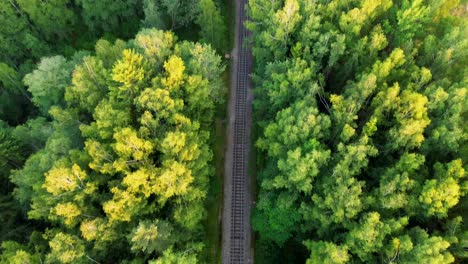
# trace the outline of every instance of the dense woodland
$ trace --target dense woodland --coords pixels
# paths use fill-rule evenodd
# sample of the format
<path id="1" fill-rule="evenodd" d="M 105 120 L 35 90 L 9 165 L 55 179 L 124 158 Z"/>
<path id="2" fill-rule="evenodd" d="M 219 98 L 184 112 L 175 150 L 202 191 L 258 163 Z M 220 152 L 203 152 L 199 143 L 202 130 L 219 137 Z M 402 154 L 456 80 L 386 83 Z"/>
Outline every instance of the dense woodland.
<path id="1" fill-rule="evenodd" d="M 0 232 L 0 263 L 212 263 L 217 260 L 207 259 L 207 232 L 202 222 L 207 219 L 207 201 L 214 196 L 210 186 L 215 173 L 212 144 L 215 109 L 225 101 L 224 64 L 219 55 L 227 51 L 226 7 L 221 0 L 1 0 L 0 5 Z M 468 31 L 466 1 L 450 0 L 249 0 L 249 27 L 253 34 L 251 42 L 255 59 L 255 101 L 256 171 L 258 195 L 252 221 L 256 235 L 256 263 L 463 263 L 468 261 L 467 200 L 468 184 L 466 177 L 468 151 L 467 94 Z"/>
<path id="2" fill-rule="evenodd" d="M 467 263 L 468 234 L 466 220 L 468 183 L 466 179 L 467 157 L 467 77 L 468 45 L 466 4 L 455 0 L 398 1 L 386 0 L 250 0 L 249 13 L 252 19 L 248 24 L 253 33 L 252 41 L 255 60 L 255 118 L 258 125 L 257 156 L 258 199 L 252 222 L 257 234 L 257 263 Z"/>
<path id="3" fill-rule="evenodd" d="M 31 109 L 30 96 L 22 80 L 25 75 L 33 70 L 42 57 L 60 55 L 71 58 L 79 51 L 93 51 L 96 41 L 102 38 L 113 41 L 119 38 L 126 40 L 134 37 L 140 28 L 155 28 L 173 31 L 182 38 L 194 41 L 199 39 L 203 42 L 209 43 L 220 52 L 225 50 L 225 24 L 220 12 L 221 0 L 123 0 L 119 1 L 107 0 L 51 0 L 47 1 L 37 0 L 2 0 L 0 4 L 0 60 L 0 82 L 2 89 L 0 95 L 0 118 L 11 125 L 23 124 L 30 115 L 36 115 L 36 109 Z"/>
<path id="4" fill-rule="evenodd" d="M 226 68 L 219 54 L 226 50 L 226 22 L 222 15 L 222 2 L 210 0 L 99 0 L 1 0 L 0 5 L 0 161 L 0 244 L 0 263 L 197 263 L 205 261 L 206 231 L 202 222 L 207 216 L 207 198 L 211 195 L 210 182 L 214 174 L 212 143 L 215 108 L 224 103 L 227 88 L 221 77 Z"/>

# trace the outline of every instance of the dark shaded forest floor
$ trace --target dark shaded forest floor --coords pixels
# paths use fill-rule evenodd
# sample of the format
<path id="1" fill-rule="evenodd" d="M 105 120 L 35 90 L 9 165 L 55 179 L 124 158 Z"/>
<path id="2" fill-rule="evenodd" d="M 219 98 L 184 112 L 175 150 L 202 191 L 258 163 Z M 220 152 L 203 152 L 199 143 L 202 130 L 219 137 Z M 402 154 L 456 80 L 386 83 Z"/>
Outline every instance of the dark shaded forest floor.
<path id="1" fill-rule="evenodd" d="M 206 263 L 222 263 L 221 257 L 222 237 L 221 229 L 222 209 L 223 200 L 224 168 L 226 145 L 227 102 L 229 98 L 225 98 L 226 102 L 218 107 L 215 120 L 215 126 L 212 131 L 213 135 L 212 149 L 214 154 L 213 161 L 216 170 L 210 186 L 210 195 L 207 204 L 207 217 L 204 223 L 206 235 L 206 248 L 202 257 Z M 226 44 L 226 53 L 230 53 L 233 47 L 234 29 L 235 26 L 234 21 L 235 12 L 232 0 L 223 0 L 223 4 L 221 10 L 224 15 L 226 27 L 228 30 Z M 226 59 L 226 69 L 223 76 L 223 80 L 226 86 L 226 97 L 230 94 L 231 75 L 230 77 L 232 61 Z M 224 57 L 225 54 L 219 54 Z"/>

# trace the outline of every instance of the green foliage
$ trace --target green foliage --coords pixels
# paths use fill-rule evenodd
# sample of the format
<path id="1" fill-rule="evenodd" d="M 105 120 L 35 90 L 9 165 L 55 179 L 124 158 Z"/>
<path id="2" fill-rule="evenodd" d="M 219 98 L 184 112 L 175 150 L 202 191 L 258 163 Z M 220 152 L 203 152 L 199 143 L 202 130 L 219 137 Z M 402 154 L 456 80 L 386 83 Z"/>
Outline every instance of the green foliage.
<path id="1" fill-rule="evenodd" d="M 447 217 L 448 210 L 458 204 L 461 196 L 465 195 L 468 190 L 468 186 L 465 180 L 464 182 L 465 171 L 460 158 L 449 163 L 445 166 L 440 163 L 436 163 L 434 166 L 436 179 L 427 180 L 425 181 L 420 195 L 418 200 L 422 203 L 426 210 L 426 214 L 431 215 L 429 216 L 435 215 L 441 218 Z"/>
<path id="2" fill-rule="evenodd" d="M 54 57 L 42 58 L 36 70 L 28 74 L 24 78 L 24 83 L 28 86 L 28 90 L 32 95 L 32 101 L 45 115 L 53 105 L 63 105 L 64 101 L 63 96 L 65 92 L 65 88 L 70 85 L 73 65 L 69 64 L 63 56 L 55 56 Z"/>
<path id="3" fill-rule="evenodd" d="M 41 261 L 40 254 L 32 254 L 28 252 L 28 248 L 18 243 L 10 241 L 1 243 L 2 253 L 0 257 L 0 264 L 31 264 L 36 263 Z"/>
<path id="4" fill-rule="evenodd" d="M 112 70 L 112 79 L 120 84 L 115 91 L 117 93 L 117 97 L 122 98 L 127 98 L 132 99 L 139 91 L 145 84 L 145 71 L 149 70 L 148 66 L 144 60 L 143 56 L 137 53 L 133 50 L 127 49 L 123 51 L 123 58 L 116 63 Z"/>
<path id="5" fill-rule="evenodd" d="M 42 35 L 50 41 L 52 41 L 57 38 L 62 39 L 70 36 L 70 33 L 74 26 L 78 18 L 74 10 L 69 8 L 72 4 L 72 0 L 54 0 L 50 1 L 30 0 L 16 0 L 18 7 L 27 15 L 31 22 L 38 28 Z"/>
<path id="6" fill-rule="evenodd" d="M 163 16 L 164 14 L 160 4 L 159 6 L 158 1 L 152 0 L 143 0 L 143 3 L 144 19 L 142 22 L 143 27 L 150 28 L 166 29 L 166 24 Z"/>
<path id="7" fill-rule="evenodd" d="M 158 263 L 196 263 L 199 253 L 203 247 L 201 222 L 205 216 L 205 203 L 208 193 L 208 182 L 213 173 L 211 166 L 212 154 L 209 143 L 214 112 L 224 93 L 220 77 L 224 69 L 220 58 L 209 45 L 186 42 L 177 43 L 174 33 L 145 28 L 129 43 L 118 40 L 113 43 L 103 40 L 97 41 L 95 55 L 80 54 L 68 62 L 60 56 L 45 59 L 25 79 L 33 96 L 33 101 L 53 120 L 49 123 L 43 118 L 32 119 L 25 124 L 14 129 L 5 126 L 5 134 L 0 130 L 1 155 L 5 156 L 3 167 L 11 167 L 10 159 L 20 159 L 9 179 L 16 185 L 14 192 L 28 218 L 43 222 L 48 228 L 43 237 L 49 245 L 40 250 L 40 257 L 49 263 L 123 262 L 128 260 L 146 262 L 152 259 Z M 35 258 L 34 250 L 22 251 L 18 250 L 5 253 L 4 258 Z M 27 154 L 34 152 L 21 168 L 24 159 L 18 147 L 23 147 Z"/>
<path id="8" fill-rule="evenodd" d="M 253 216 L 252 222 L 258 231 L 264 234 L 266 240 L 271 240 L 281 246 L 291 237 L 301 217 L 297 210 L 296 198 L 289 193 L 283 192 L 277 197 L 267 197 L 261 200 L 257 206 L 259 212 Z"/>
<path id="9" fill-rule="evenodd" d="M 77 4 L 82 8 L 82 16 L 86 25 L 94 32 L 100 34 L 107 32 L 111 32 L 118 36 L 129 37 L 138 30 L 138 25 L 139 17 L 142 11 L 141 0 L 128 0 L 120 1 L 104 0 L 100 1 L 86 0 L 76 0 Z"/>
<path id="10" fill-rule="evenodd" d="M 173 30 L 182 26 L 185 26 L 192 22 L 194 19 L 198 10 L 197 7 L 199 0 L 160 0 L 160 4 L 165 10 L 165 12 L 168 17 L 168 23 L 169 27 Z"/>
<path id="11" fill-rule="evenodd" d="M 0 181 L 2 184 L 2 186 L 8 186 L 8 177 L 10 170 L 20 167 L 24 159 L 20 142 L 12 136 L 11 130 L 6 126 L 4 127 L 0 127 Z M 2 193 L 6 194 L 10 188 L 7 188 L 2 189 Z M 0 125 L 4 125 L 1 122 Z"/>
<path id="12" fill-rule="evenodd" d="M 347 263 L 350 258 L 348 251 L 346 247 L 338 246 L 332 243 L 325 242 L 321 241 L 320 242 L 310 241 L 306 241 L 305 244 L 307 248 L 311 251 L 311 257 L 307 260 L 307 264 L 321 263 L 332 264 L 340 264 Z"/>
<path id="13" fill-rule="evenodd" d="M 465 178 L 467 133 L 466 128 L 466 65 L 467 59 L 466 20 L 465 5 L 454 1 L 392 1 L 384 0 L 328 1 L 284 0 L 278 1 L 250 0 L 248 8 L 250 19 L 245 25 L 252 31 L 255 92 L 254 110 L 259 132 L 256 142 L 259 184 L 258 199 L 252 218 L 253 227 L 259 234 L 258 244 L 268 249 L 265 259 L 295 261 L 288 258 L 292 247 L 309 250 L 307 263 L 463 263 L 467 256 L 460 250 L 466 239 L 460 229 L 463 225 L 467 186 Z"/>
<path id="14" fill-rule="evenodd" d="M 140 53 L 144 53 L 146 59 L 150 62 L 152 66 L 157 67 L 161 67 L 166 60 L 172 53 L 172 49 L 174 45 L 177 40 L 177 38 L 172 32 L 166 31 L 148 29 L 144 29 L 138 33 L 135 38 L 135 44 L 140 52 Z"/>
<path id="15" fill-rule="evenodd" d="M 439 264 L 446 263 L 453 263 L 455 259 L 450 253 L 446 251 L 450 244 L 449 242 L 438 236 L 430 236 L 423 230 L 419 228 L 415 228 L 410 232 L 412 240 L 407 242 L 406 241 L 407 246 L 402 246 L 401 261 L 405 263 L 419 263 L 423 262 Z"/>
<path id="16" fill-rule="evenodd" d="M 190 252 L 188 253 L 183 252 L 181 253 L 174 253 L 172 249 L 168 249 L 163 253 L 162 257 L 157 260 L 148 262 L 151 264 L 195 264 L 197 263 L 197 259 L 196 255 Z M 194 249 L 190 250 L 191 251 Z"/>
<path id="17" fill-rule="evenodd" d="M 225 34 L 226 30 L 224 24 L 224 20 L 219 10 L 213 1 L 214 0 L 201 0 L 199 3 L 200 13 L 197 18 L 197 23 L 200 27 L 201 30 L 200 33 L 201 40 L 212 45 L 216 50 L 221 51 L 225 50 L 226 43 L 225 42 Z"/>
<path id="18" fill-rule="evenodd" d="M 154 27 L 160 29 L 167 29 L 176 30 L 183 27 L 188 28 L 192 26 L 196 19 L 199 11 L 198 6 L 200 0 L 143 0 L 144 19 L 141 21 L 143 26 L 149 28 Z"/>
<path id="19" fill-rule="evenodd" d="M 167 28 L 197 32 L 198 0 L 183 1 L 147 0 L 104 1 L 84 0 L 7 0 L 0 3 L 0 156 L 0 182 L 4 188 L 0 192 L 0 218 L 4 224 L 1 229 L 0 242 L 9 239 L 24 242 L 32 230 L 36 230 L 28 246 L 9 244 L 1 250 L 0 263 L 48 263 L 121 262 L 130 261 L 143 263 L 163 257 L 165 262 L 196 262 L 202 247 L 202 219 L 206 217 L 205 208 L 209 179 L 213 173 L 211 166 L 212 154 L 209 145 L 212 122 L 218 103 L 223 102 L 225 93 L 221 75 L 224 71 L 220 58 L 209 45 L 178 41 L 174 33 L 150 29 L 142 30 L 133 40 L 125 41 L 116 38 L 132 38 L 142 23 L 147 27 Z M 156 225 L 159 234 L 156 240 L 145 240 L 145 232 L 150 234 Z M 77 49 L 92 49 L 95 37 L 105 37 L 96 42 L 93 53 Z M 136 232 L 138 226 L 142 226 L 141 232 Z"/>
<path id="20" fill-rule="evenodd" d="M 0 29 L 0 61 L 10 65 L 19 65 L 29 60 L 33 61 L 48 52 L 49 48 L 40 37 L 35 27 L 32 26 L 25 13 L 21 11 L 15 1 L 2 1 L 0 4 L 0 12 L 2 15 L 0 18 L 0 23 L 3 25 Z"/>
<path id="21" fill-rule="evenodd" d="M 83 263 L 87 262 L 85 259 L 85 246 L 83 242 L 78 237 L 71 235 L 66 234 L 59 232 L 50 240 L 49 245 L 51 249 L 51 253 L 47 254 L 46 261 L 50 262 L 71 263 Z"/>
<path id="22" fill-rule="evenodd" d="M 20 77 L 17 71 L 11 67 L 4 63 L 0 63 L 0 119 L 6 121 L 11 124 L 15 124 L 19 123 L 24 119 L 26 114 L 28 114 L 27 110 L 29 101 L 29 96 L 24 88 L 21 83 Z"/>
<path id="23" fill-rule="evenodd" d="M 168 223 L 163 221 L 156 220 L 156 221 L 152 223 L 146 222 L 140 222 L 138 226 L 134 231 L 130 239 L 132 244 L 132 250 L 137 251 L 141 250 L 147 254 L 150 254 L 154 252 L 162 252 L 175 242 L 172 241 L 171 234 L 173 230 L 172 226 Z"/>
<path id="24" fill-rule="evenodd" d="M 33 153 L 43 148 L 49 136 L 53 133 L 53 129 L 51 124 L 45 117 L 39 117 L 34 119 L 29 119 L 25 124 L 15 127 L 12 131 L 12 136 L 22 144 L 26 148 L 28 156 Z"/>

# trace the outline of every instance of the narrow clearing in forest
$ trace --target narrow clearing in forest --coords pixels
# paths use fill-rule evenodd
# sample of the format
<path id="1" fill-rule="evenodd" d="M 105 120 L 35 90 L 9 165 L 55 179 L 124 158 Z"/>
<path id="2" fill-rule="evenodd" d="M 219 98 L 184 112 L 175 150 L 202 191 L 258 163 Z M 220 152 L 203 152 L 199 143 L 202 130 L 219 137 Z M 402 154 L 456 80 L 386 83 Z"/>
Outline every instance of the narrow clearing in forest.
<path id="1" fill-rule="evenodd" d="M 244 22 L 246 19 L 246 12 L 245 7 L 247 0 L 236 1 L 235 45 L 233 53 L 233 59 L 232 80 L 229 105 L 229 116 L 227 150 L 225 164 L 224 197 L 223 218 L 223 263 L 252 263 L 250 213 L 251 207 L 250 178 L 248 175 L 248 157 L 250 142 L 252 93 L 250 87 L 250 76 L 252 65 L 252 57 L 249 49 L 244 44 L 244 39 L 248 36 L 248 32 L 244 26 Z"/>

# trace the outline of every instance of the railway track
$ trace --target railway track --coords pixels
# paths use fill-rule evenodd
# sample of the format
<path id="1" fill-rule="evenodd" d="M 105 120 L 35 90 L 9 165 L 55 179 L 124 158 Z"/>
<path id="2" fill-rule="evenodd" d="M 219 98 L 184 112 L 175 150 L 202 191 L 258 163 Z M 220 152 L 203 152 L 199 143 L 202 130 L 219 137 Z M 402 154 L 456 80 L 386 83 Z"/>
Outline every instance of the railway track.
<path id="1" fill-rule="evenodd" d="M 236 0 L 236 31 L 233 78 L 230 106 L 230 132 L 231 139 L 228 144 L 228 150 L 227 157 L 232 159 L 226 166 L 226 177 L 231 177 L 225 181 L 229 188 L 225 188 L 225 204 L 223 220 L 223 263 L 252 263 L 251 249 L 250 212 L 250 179 L 248 175 L 248 155 L 250 143 L 251 111 L 250 80 L 250 76 L 252 64 L 252 58 L 249 47 L 246 45 L 245 40 L 250 34 L 244 25 L 247 16 L 245 8 L 249 0 Z"/>

